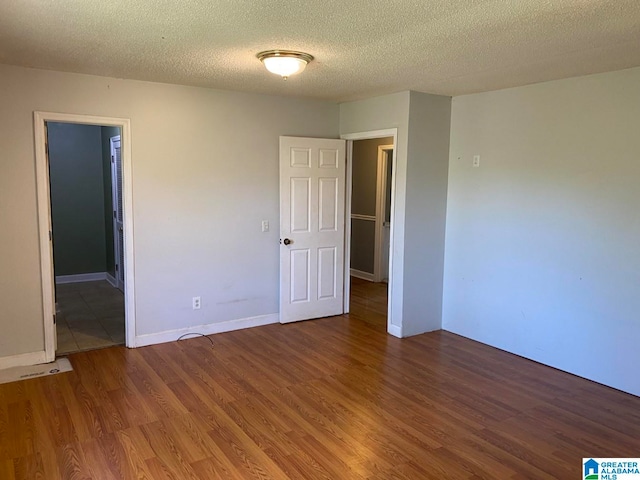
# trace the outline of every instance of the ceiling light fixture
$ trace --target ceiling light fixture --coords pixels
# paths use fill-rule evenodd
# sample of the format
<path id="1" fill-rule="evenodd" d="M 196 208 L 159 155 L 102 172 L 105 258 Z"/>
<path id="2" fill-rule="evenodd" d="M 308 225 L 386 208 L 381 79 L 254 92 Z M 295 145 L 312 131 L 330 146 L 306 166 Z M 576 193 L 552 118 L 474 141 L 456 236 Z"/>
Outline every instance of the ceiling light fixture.
<path id="1" fill-rule="evenodd" d="M 285 81 L 289 76 L 302 72 L 308 63 L 314 59 L 312 55 L 302 52 L 283 50 L 270 50 L 258 53 L 257 57 L 264 65 L 269 72 L 282 76 Z"/>

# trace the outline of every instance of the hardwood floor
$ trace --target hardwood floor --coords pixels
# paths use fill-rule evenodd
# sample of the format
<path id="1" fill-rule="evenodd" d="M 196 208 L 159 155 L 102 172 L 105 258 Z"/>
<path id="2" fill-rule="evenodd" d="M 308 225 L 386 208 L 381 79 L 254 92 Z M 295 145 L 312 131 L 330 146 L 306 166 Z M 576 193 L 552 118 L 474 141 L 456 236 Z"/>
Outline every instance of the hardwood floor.
<path id="1" fill-rule="evenodd" d="M 386 283 L 376 283 L 360 279 L 356 277 L 351 277 L 350 314 L 350 318 L 361 320 L 375 326 L 379 326 L 382 331 L 387 331 L 387 305 L 388 287 Z"/>
<path id="2" fill-rule="evenodd" d="M 445 332 L 435 332 L 402 340 L 386 335 L 378 325 L 343 316 L 285 325 L 273 325 L 212 336 L 213 346 L 206 337 L 131 350 L 115 347 L 70 355 L 75 371 L 0 386 L 0 479 L 217 479 L 222 478 L 365 479 L 439 479 L 580 478 L 582 457 L 627 457 L 640 455 L 640 399 Z"/>

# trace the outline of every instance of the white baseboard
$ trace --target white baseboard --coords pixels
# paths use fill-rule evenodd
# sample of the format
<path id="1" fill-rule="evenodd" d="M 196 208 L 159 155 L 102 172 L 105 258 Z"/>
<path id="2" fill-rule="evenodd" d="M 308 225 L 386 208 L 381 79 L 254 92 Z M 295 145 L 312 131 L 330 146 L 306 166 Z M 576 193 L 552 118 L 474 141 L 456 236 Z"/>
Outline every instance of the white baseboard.
<path id="1" fill-rule="evenodd" d="M 56 276 L 55 281 L 56 284 L 61 284 L 76 283 L 94 281 L 107 280 L 107 272 L 96 272 L 94 273 L 90 273 L 70 275 Z"/>
<path id="2" fill-rule="evenodd" d="M 272 324 L 279 322 L 279 313 L 233 320 L 222 322 L 160 332 L 152 334 L 138 335 L 135 338 L 135 347 L 141 347 L 156 344 L 175 341 L 183 335 L 191 333 L 200 333 L 206 335 L 221 333 L 242 329 Z"/>
<path id="3" fill-rule="evenodd" d="M 351 270 L 350 268 L 350 275 L 361 279 L 373 282 L 375 278 L 374 274 L 357 270 L 352 268 Z"/>
<path id="4" fill-rule="evenodd" d="M 112 276 L 108 273 L 105 273 L 107 282 L 109 282 L 109 284 L 115 288 L 118 288 L 118 286 L 116 278 Z"/>
<path id="5" fill-rule="evenodd" d="M 40 351 L 38 352 L 34 352 L 3 357 L 0 357 L 0 369 L 3 369 L 21 366 L 27 366 L 40 364 L 47 363 L 46 359 L 46 355 L 45 351 Z"/>
<path id="6" fill-rule="evenodd" d="M 391 335 L 396 337 L 399 338 L 403 338 L 402 333 L 402 329 L 401 327 L 396 325 L 388 324 L 387 332 Z"/>

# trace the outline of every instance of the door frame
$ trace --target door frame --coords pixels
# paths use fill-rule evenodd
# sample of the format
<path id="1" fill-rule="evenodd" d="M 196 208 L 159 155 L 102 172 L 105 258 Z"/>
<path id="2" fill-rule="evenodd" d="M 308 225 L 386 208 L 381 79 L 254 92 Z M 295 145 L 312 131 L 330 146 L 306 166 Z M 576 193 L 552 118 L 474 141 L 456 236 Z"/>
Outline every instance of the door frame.
<path id="1" fill-rule="evenodd" d="M 391 223 L 389 247 L 389 275 L 387 308 L 387 332 L 400 336 L 394 326 L 401 323 L 401 318 L 394 322 L 395 304 L 402 306 L 402 290 L 393 288 L 395 284 L 402 285 L 402 279 L 395 278 L 396 272 L 393 267 L 394 235 L 395 210 L 397 190 L 396 186 L 397 180 L 397 162 L 398 128 L 393 128 L 345 134 L 339 137 L 347 141 L 347 153 L 345 187 L 345 233 L 344 290 L 344 313 L 350 313 L 350 263 L 351 241 L 351 224 L 350 217 L 352 201 L 353 163 L 352 164 L 353 141 L 389 137 L 393 137 L 394 153 L 392 160 L 391 203 Z"/>
<path id="2" fill-rule="evenodd" d="M 135 303 L 134 268 L 134 241 L 132 191 L 131 140 L 130 119 L 87 115 L 34 111 L 34 131 L 38 217 L 42 290 L 45 357 L 46 363 L 55 360 L 55 326 L 53 322 L 55 311 L 53 261 L 53 251 L 51 239 L 51 209 L 46 127 L 46 122 L 52 122 L 121 127 L 121 147 L 123 174 L 123 207 L 125 238 L 125 262 L 126 267 L 125 296 L 125 341 L 127 347 L 135 347 Z"/>
<path id="3" fill-rule="evenodd" d="M 121 135 L 117 135 L 109 138 L 111 160 L 110 164 L 111 170 L 111 181 L 112 203 L 111 208 L 113 213 L 111 217 L 113 228 L 114 262 L 115 265 L 120 267 L 115 271 L 115 287 L 124 292 L 124 283 L 121 279 L 121 275 L 120 271 L 124 268 L 124 265 L 119 265 L 121 255 L 120 248 L 120 238 L 118 232 L 118 223 L 117 216 L 115 215 L 117 208 L 117 201 L 118 193 L 122 194 L 124 192 L 118 192 L 117 171 L 117 166 L 115 162 L 116 142 L 120 142 L 121 154 L 120 160 L 122 172 L 122 146 Z M 123 222 L 123 233 L 124 231 L 124 211 L 122 212 Z M 124 205 L 122 207 L 124 210 Z"/>
<path id="4" fill-rule="evenodd" d="M 383 256 L 384 253 L 382 247 L 384 234 L 386 211 L 386 192 L 387 176 L 388 152 L 394 150 L 394 145 L 379 145 L 377 157 L 376 194 L 376 217 L 374 255 L 374 282 L 382 282 L 383 278 L 382 272 Z M 393 169 L 392 171 L 392 182 L 393 180 Z"/>

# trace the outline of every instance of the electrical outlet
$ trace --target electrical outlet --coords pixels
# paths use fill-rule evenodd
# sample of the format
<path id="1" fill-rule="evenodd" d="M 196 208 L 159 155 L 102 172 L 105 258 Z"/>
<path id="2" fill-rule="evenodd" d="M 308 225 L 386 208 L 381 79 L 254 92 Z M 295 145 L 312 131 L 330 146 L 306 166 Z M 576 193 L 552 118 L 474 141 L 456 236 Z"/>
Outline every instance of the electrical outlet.
<path id="1" fill-rule="evenodd" d="M 265 220 L 263 220 L 262 223 L 262 232 L 269 232 L 269 221 Z"/>
<path id="2" fill-rule="evenodd" d="M 473 167 L 479 167 L 480 165 L 480 155 L 474 155 L 473 158 Z"/>
<path id="3" fill-rule="evenodd" d="M 201 308 L 201 299 L 198 295 L 198 297 L 193 297 L 192 300 L 192 306 L 193 310 L 196 310 Z"/>

